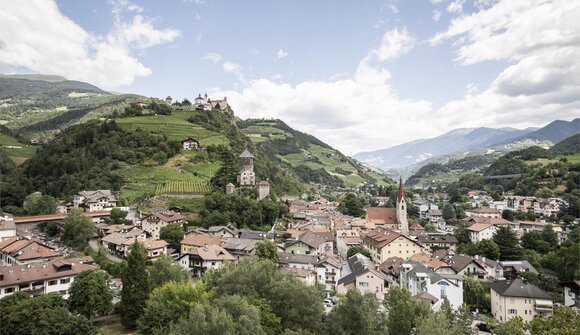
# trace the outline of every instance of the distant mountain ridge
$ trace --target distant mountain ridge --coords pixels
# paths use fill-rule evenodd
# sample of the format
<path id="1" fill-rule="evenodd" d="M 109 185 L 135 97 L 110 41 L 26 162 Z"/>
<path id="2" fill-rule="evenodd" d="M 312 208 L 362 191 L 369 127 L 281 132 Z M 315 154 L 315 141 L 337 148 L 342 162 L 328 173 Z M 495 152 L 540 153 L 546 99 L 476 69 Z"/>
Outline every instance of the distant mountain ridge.
<path id="1" fill-rule="evenodd" d="M 476 128 L 464 128 L 456 129 L 434 138 L 416 140 L 388 148 L 369 152 L 363 152 L 356 154 L 353 158 L 385 170 L 395 170 L 400 172 L 409 168 L 418 169 L 422 164 L 435 158 L 465 151 L 480 150 L 491 148 L 507 151 L 519 149 L 532 145 L 539 145 L 550 146 L 580 132 L 580 117 L 571 121 L 557 120 L 541 128 L 528 128 L 524 129 L 506 128 L 490 128 L 486 127 Z"/>
<path id="2" fill-rule="evenodd" d="M 459 151 L 483 147 L 487 147 L 502 141 L 509 141 L 523 136 L 536 130 L 536 128 L 519 129 L 509 128 L 493 129 L 495 128 L 480 127 L 482 128 L 464 128 L 456 129 L 435 138 L 422 139 L 402 144 L 389 148 L 368 152 L 358 153 L 352 157 L 356 159 L 376 166 L 383 169 L 388 169 L 409 166 L 431 158 L 448 154 Z"/>

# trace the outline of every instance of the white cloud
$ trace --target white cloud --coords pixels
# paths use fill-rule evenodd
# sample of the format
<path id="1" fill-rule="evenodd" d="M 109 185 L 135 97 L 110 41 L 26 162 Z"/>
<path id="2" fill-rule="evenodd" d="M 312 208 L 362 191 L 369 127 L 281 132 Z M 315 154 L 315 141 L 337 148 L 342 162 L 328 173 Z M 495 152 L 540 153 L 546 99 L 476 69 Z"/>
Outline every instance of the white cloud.
<path id="1" fill-rule="evenodd" d="M 442 12 L 436 9 L 433 12 L 432 19 L 436 22 L 438 22 L 440 19 Z"/>
<path id="2" fill-rule="evenodd" d="M 415 41 L 414 37 L 409 34 L 406 28 L 400 29 L 396 28 L 386 32 L 382 39 L 380 47 L 372 52 L 371 56 L 382 62 L 388 60 L 395 59 L 408 52 L 414 47 Z"/>
<path id="3" fill-rule="evenodd" d="M 111 2 L 115 20 L 111 31 L 105 36 L 95 35 L 88 32 L 60 12 L 54 1 L 28 1 L 24 3 L 8 1 L 3 1 L 0 13 L 0 22 L 10 22 L 10 24 L 4 24 L 0 30 L 0 68 L 26 68 L 34 72 L 62 75 L 70 79 L 86 81 L 107 89 L 116 88 L 131 84 L 136 77 L 151 75 L 151 70 L 133 56 L 133 50 L 142 50 L 160 44 L 172 41 L 180 35 L 179 31 L 172 29 L 157 30 L 151 20 L 139 14 L 143 9 L 126 1 Z M 122 18 L 123 13 L 133 17 L 127 20 Z"/>
<path id="4" fill-rule="evenodd" d="M 277 53 L 278 60 L 279 59 L 284 58 L 284 57 L 288 56 L 288 52 L 282 49 L 279 49 Z"/>
<path id="5" fill-rule="evenodd" d="M 387 6 L 389 10 L 390 10 L 392 14 L 396 14 L 400 12 L 399 11 L 398 9 L 394 4 L 390 3 Z"/>
<path id="6" fill-rule="evenodd" d="M 444 0 L 431 0 L 431 3 L 436 4 L 438 4 L 442 2 Z"/>
<path id="7" fill-rule="evenodd" d="M 234 108 L 237 115 L 243 118 L 273 117 L 282 119 L 298 129 L 311 133 L 349 154 L 354 154 L 364 150 L 381 148 L 415 138 L 416 134 L 427 135 L 436 135 L 435 126 L 427 122 L 431 109 L 431 103 L 421 100 L 400 99 L 389 84 L 390 72 L 382 66 L 381 62 L 398 57 L 410 49 L 406 29 L 387 32 L 380 45 L 369 53 L 359 64 L 353 76 L 341 74 L 330 80 L 307 80 L 294 85 L 263 78 L 246 82 L 241 90 L 215 90 L 214 93 L 219 96 L 226 95 Z M 386 45 L 396 48 L 397 52 L 381 50 Z M 229 72 L 240 71 L 240 67 L 232 66 Z"/>
<path id="8" fill-rule="evenodd" d="M 465 0 L 454 0 L 448 5 L 447 10 L 450 13 L 463 13 L 463 6 L 465 2 Z"/>
<path id="9" fill-rule="evenodd" d="M 238 64 L 229 61 L 225 61 L 222 65 L 223 70 L 228 73 L 234 74 L 240 83 L 244 83 L 245 81 L 242 71 L 242 67 Z"/>
<path id="10" fill-rule="evenodd" d="M 198 33 L 196 36 L 196 42 L 200 43 L 201 42 L 203 41 L 203 33 Z"/>
<path id="11" fill-rule="evenodd" d="M 217 64 L 217 63 L 221 62 L 222 58 L 222 56 L 218 53 L 213 52 L 211 53 L 207 53 L 204 57 L 203 55 L 202 59 L 211 61 L 212 62 Z"/>
<path id="12" fill-rule="evenodd" d="M 497 126 L 509 125 L 522 127 L 540 124 L 555 118 L 569 119 L 580 114 L 580 21 L 580 3 L 563 0 L 550 2 L 542 1 L 534 1 L 526 3 L 515 1 L 502 1 L 489 3 L 474 14 L 453 19 L 447 31 L 438 34 L 430 40 L 434 44 L 453 39 L 457 55 L 457 61 L 467 65 L 488 61 L 511 61 L 510 65 L 501 72 L 488 88 L 479 93 L 471 92 L 463 98 L 445 104 L 437 113 L 440 118 L 446 119 L 462 127 L 478 125 Z M 469 114 L 469 119 L 463 116 L 467 110 Z"/>

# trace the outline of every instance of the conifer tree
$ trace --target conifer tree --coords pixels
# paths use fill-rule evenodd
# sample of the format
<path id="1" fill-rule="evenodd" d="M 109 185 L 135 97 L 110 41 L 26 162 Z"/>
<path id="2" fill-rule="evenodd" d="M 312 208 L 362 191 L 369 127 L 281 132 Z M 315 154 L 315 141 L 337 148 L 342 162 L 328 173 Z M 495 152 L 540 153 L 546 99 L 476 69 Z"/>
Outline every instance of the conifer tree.
<path id="1" fill-rule="evenodd" d="M 120 309 L 121 320 L 123 325 L 128 328 L 134 329 L 137 325 L 137 321 L 141 316 L 150 291 L 150 283 L 146 269 L 147 265 L 147 253 L 143 244 L 136 242 L 131 247 L 130 252 L 127 258 L 127 264 L 121 276 L 123 287 L 121 294 Z"/>
<path id="2" fill-rule="evenodd" d="M 522 257 L 522 253 L 523 251 L 519 243 L 519 241 L 515 233 L 511 228 L 507 227 L 499 227 L 493 237 L 493 241 L 496 243 L 499 248 L 500 252 L 500 260 L 520 260 Z"/>

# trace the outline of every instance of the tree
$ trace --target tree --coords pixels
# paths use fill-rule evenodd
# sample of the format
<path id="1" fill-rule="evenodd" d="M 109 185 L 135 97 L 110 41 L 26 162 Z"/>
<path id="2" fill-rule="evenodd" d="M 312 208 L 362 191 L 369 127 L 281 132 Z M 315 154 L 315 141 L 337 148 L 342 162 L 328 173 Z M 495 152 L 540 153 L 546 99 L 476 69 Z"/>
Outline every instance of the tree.
<path id="1" fill-rule="evenodd" d="M 486 295 L 486 291 L 482 283 L 472 277 L 466 276 L 464 278 L 464 282 L 463 299 L 465 304 L 471 307 L 475 307 L 481 310 L 490 308 L 490 302 Z"/>
<path id="2" fill-rule="evenodd" d="M 142 314 L 149 294 L 149 280 L 146 266 L 147 264 L 147 253 L 143 244 L 136 242 L 130 247 L 130 251 L 127 257 L 127 265 L 124 269 L 121 277 L 123 286 L 121 293 L 120 309 L 121 322 L 127 328 L 135 329 L 137 325 L 137 321 Z"/>
<path id="3" fill-rule="evenodd" d="M 356 246 L 348 249 L 347 254 L 347 258 L 349 258 L 358 253 L 359 253 L 367 257 L 367 258 L 372 259 L 370 253 L 361 246 Z"/>
<path id="4" fill-rule="evenodd" d="M 24 203 L 24 208 L 29 215 L 39 215 L 52 214 L 56 213 L 57 207 L 57 202 L 55 198 L 51 196 L 47 195 L 43 195 L 38 192 L 35 192 L 26 197 Z"/>
<path id="5" fill-rule="evenodd" d="M 183 230 L 179 224 L 170 224 L 165 226 L 160 229 L 160 239 L 164 240 L 164 241 L 168 242 L 170 247 L 178 250 L 180 247 L 180 242 L 184 239 L 184 234 Z"/>
<path id="6" fill-rule="evenodd" d="M 75 279 L 70 288 L 69 306 L 71 311 L 78 313 L 88 318 L 104 315 L 111 311 L 113 307 L 112 302 L 112 294 L 108 286 L 108 276 L 106 272 L 89 270 L 81 272 Z"/>
<path id="7" fill-rule="evenodd" d="M 356 217 L 364 217 L 365 213 L 364 208 L 364 201 L 356 196 L 356 195 L 352 193 L 348 193 L 338 206 L 337 210 L 341 212 L 342 214 L 346 215 L 350 215 Z"/>
<path id="8" fill-rule="evenodd" d="M 475 244 L 475 246 L 478 255 L 494 260 L 498 260 L 500 255 L 500 250 L 498 246 L 493 240 L 489 239 L 485 239 Z"/>
<path id="9" fill-rule="evenodd" d="M 387 315 L 387 326 L 390 335 L 407 335 L 411 333 L 413 328 L 422 317 L 428 315 L 430 311 L 428 307 L 419 302 L 411 301 L 410 294 L 408 290 L 393 286 L 390 289 L 388 294 L 386 303 Z"/>
<path id="10" fill-rule="evenodd" d="M 191 282 L 174 282 L 172 281 L 154 289 L 146 303 L 142 316 L 138 322 L 138 326 L 140 334 L 162 334 L 167 333 L 172 326 L 177 323 L 179 319 L 187 317 L 191 308 L 195 305 L 209 300 L 212 294 L 207 291 L 202 281 L 200 280 L 194 287 Z"/>
<path id="11" fill-rule="evenodd" d="M 434 224 L 430 223 L 429 223 L 427 224 L 426 224 L 424 228 L 425 228 L 425 232 L 430 233 L 435 233 L 437 230 L 436 226 Z"/>
<path id="12" fill-rule="evenodd" d="M 380 305 L 374 294 L 368 293 L 362 294 L 356 289 L 348 291 L 345 297 L 334 307 L 325 320 L 325 334 L 342 334 L 346 335 L 351 334 L 378 334 L 383 334 L 387 333 L 387 322 L 386 315 L 380 311 Z"/>
<path id="13" fill-rule="evenodd" d="M 446 314 L 441 312 L 435 313 L 430 313 L 425 317 L 419 320 L 416 330 L 416 335 L 461 335 L 464 333 L 460 331 L 462 330 L 456 328 Z"/>
<path id="14" fill-rule="evenodd" d="M 521 244 L 523 248 L 533 250 L 538 252 L 542 254 L 545 254 L 549 252 L 551 248 L 550 243 L 543 239 L 542 232 L 536 231 L 528 231 L 530 232 L 525 232 L 521 239 Z"/>
<path id="15" fill-rule="evenodd" d="M 321 302 L 324 296 L 322 288 L 318 286 L 307 286 L 295 277 L 289 276 L 277 271 L 277 263 L 252 257 L 241 260 L 237 265 L 231 264 L 226 265 L 216 270 L 205 272 L 204 279 L 210 289 L 215 290 L 218 296 L 233 295 L 252 296 L 267 302 L 273 313 L 280 318 L 282 328 L 289 328 L 293 330 L 301 330 L 313 333 L 319 333 L 322 327 L 323 306 Z"/>
<path id="16" fill-rule="evenodd" d="M 277 264 L 278 264 L 279 259 L 277 250 L 277 246 L 272 242 L 268 240 L 263 240 L 256 243 L 256 245 L 255 252 L 256 256 L 262 259 L 268 259 L 272 261 Z"/>
<path id="17" fill-rule="evenodd" d="M 550 189 L 546 187 L 541 187 L 543 188 L 538 189 L 535 194 L 535 197 L 540 198 L 549 198 L 554 197 L 554 192 Z"/>
<path id="18" fill-rule="evenodd" d="M 189 272 L 167 255 L 162 255 L 149 266 L 147 268 L 150 281 L 150 288 L 154 289 L 163 285 L 166 283 L 171 281 L 179 283 L 185 283 L 191 278 Z"/>
<path id="19" fill-rule="evenodd" d="M 513 221 L 514 219 L 514 215 L 513 211 L 508 209 L 504 209 L 501 214 L 503 219 L 514 222 Z"/>
<path id="20" fill-rule="evenodd" d="M 116 207 L 111 210 L 109 218 L 109 224 L 130 224 L 131 222 L 132 221 L 126 219 L 128 212 L 124 211 L 119 208 Z"/>
<path id="21" fill-rule="evenodd" d="M 450 203 L 447 203 L 443 208 L 443 219 L 446 221 L 448 221 L 456 219 L 456 215 L 455 211 L 453 207 Z"/>
<path id="22" fill-rule="evenodd" d="M 553 229 L 553 225 L 549 224 L 547 224 L 541 234 L 542 235 L 542 239 L 549 244 L 550 248 L 553 249 L 557 248 L 558 244 L 558 236 Z"/>
<path id="23" fill-rule="evenodd" d="M 512 229 L 508 227 L 503 226 L 498 228 L 492 239 L 496 243 L 499 248 L 500 252 L 500 260 L 520 260 L 522 257 L 522 249 L 519 243 L 519 241 L 515 233 Z"/>
<path id="24" fill-rule="evenodd" d="M 96 229 L 90 218 L 82 215 L 80 209 L 72 209 L 64 220 L 63 229 L 62 241 L 67 245 L 78 250 L 82 250 L 95 233 Z"/>
<path id="25" fill-rule="evenodd" d="M 543 318 L 536 318 L 531 321 L 529 326 L 530 334 L 535 335 L 551 334 L 552 335 L 575 335 L 580 333 L 580 314 L 577 310 L 567 307 L 560 307 L 554 311 L 554 316 Z"/>
<path id="26" fill-rule="evenodd" d="M 73 335 L 96 334 L 96 330 L 88 320 L 84 316 L 78 315 L 73 315 L 68 311 L 66 302 L 59 293 L 51 293 L 33 298 L 23 292 L 17 292 L 0 300 L 0 334 L 5 335 L 22 335 L 37 334 L 58 335 L 62 334 Z"/>

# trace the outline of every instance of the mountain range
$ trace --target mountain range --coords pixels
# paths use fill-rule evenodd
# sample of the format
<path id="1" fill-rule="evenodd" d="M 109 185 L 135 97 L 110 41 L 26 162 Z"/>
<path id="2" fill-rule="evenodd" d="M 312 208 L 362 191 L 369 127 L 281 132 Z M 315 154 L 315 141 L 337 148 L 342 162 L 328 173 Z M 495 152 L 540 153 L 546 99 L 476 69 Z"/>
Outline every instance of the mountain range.
<path id="1" fill-rule="evenodd" d="M 490 148 L 508 151 L 544 142 L 545 145 L 552 145 L 570 136 L 580 132 L 580 117 L 571 121 L 557 120 L 541 128 L 528 128 L 524 129 L 506 128 L 489 128 L 485 127 L 475 128 L 462 128 L 453 130 L 437 137 L 412 141 L 384 149 L 356 154 L 353 158 L 386 170 L 402 171 L 412 166 L 419 166 L 423 163 L 434 158 L 470 150 Z"/>

